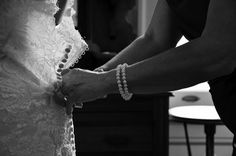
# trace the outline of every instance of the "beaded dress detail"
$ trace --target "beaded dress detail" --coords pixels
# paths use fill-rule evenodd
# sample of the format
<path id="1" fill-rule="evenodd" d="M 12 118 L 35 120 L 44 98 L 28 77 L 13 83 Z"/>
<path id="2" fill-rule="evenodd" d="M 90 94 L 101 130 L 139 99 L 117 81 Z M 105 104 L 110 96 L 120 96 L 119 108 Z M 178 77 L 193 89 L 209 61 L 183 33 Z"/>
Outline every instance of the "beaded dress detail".
<path id="1" fill-rule="evenodd" d="M 55 20 L 53 16 L 58 10 L 56 4 L 58 0 L 1 0 L 0 7 L 0 156 L 75 156 L 75 143 L 73 125 L 72 119 L 67 116 L 64 108 L 55 103 L 53 96 L 56 84 L 61 81 L 61 77 L 60 73 L 62 69 L 70 67 L 77 61 L 87 48 L 87 45 L 81 37 L 78 31 L 74 29 L 72 17 L 74 12 L 72 8 L 73 4 L 73 0 L 68 0 L 66 8 L 67 13 L 62 19 L 61 23 L 55 27 Z"/>

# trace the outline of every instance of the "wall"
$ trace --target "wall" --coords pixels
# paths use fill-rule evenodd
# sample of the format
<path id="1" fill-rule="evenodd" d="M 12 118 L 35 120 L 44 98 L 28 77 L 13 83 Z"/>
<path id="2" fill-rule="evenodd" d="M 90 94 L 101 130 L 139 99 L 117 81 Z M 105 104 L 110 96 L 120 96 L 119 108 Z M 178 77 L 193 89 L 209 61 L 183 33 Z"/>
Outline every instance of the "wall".
<path id="1" fill-rule="evenodd" d="M 142 35 L 146 30 L 151 20 L 155 7 L 156 4 L 158 0 L 138 0 L 138 35 Z"/>

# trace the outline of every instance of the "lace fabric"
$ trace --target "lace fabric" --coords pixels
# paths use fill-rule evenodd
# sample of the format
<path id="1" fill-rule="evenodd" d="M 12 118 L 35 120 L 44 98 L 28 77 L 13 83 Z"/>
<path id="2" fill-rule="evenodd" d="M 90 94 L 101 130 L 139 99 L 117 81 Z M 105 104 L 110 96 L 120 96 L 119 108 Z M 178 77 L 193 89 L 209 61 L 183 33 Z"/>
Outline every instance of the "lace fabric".
<path id="1" fill-rule="evenodd" d="M 73 0 L 69 0 L 67 8 L 73 12 L 64 16 L 60 24 L 56 27 L 53 15 L 58 9 L 56 6 L 56 0 L 1 0 L 0 8 L 5 11 L 5 16 L 1 10 L 0 21 L 0 156 L 75 156 L 75 144 L 72 119 L 67 116 L 64 108 L 56 104 L 52 97 L 54 85 L 57 81 L 57 72 L 58 66 L 67 53 L 63 50 L 69 45 L 73 47 L 68 55 L 68 61 L 64 64 L 64 68 L 67 68 L 74 64 L 86 50 L 87 45 L 81 37 L 78 31 L 74 29 L 72 17 L 74 10 L 70 8 L 73 4 Z"/>

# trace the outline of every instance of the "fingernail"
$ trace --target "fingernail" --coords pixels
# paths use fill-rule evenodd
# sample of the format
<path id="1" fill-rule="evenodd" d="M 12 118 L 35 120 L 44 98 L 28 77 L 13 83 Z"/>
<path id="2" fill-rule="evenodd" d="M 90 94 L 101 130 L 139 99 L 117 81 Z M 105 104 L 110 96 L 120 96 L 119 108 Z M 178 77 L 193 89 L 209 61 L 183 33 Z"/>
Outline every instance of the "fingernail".
<path id="1" fill-rule="evenodd" d="M 83 108 L 83 103 L 76 103 L 74 106 L 74 108 Z"/>

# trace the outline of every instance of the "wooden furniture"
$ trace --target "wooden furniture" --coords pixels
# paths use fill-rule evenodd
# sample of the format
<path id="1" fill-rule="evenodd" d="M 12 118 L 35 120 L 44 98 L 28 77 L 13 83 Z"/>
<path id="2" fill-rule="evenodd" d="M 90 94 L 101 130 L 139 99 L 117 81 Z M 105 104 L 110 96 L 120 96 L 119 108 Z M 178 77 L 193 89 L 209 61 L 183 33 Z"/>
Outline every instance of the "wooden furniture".
<path id="1" fill-rule="evenodd" d="M 74 119 L 76 142 L 77 155 L 82 156 L 101 156 L 126 156 L 130 155 L 143 156 L 155 156 L 159 155 L 164 156 L 168 156 L 168 149 L 169 117 L 168 113 L 170 92 L 165 94 L 145 95 L 136 95 L 129 101 L 125 101 L 118 95 L 109 95 L 106 99 L 102 99 L 91 102 L 85 103 L 83 109 L 78 109 L 74 110 Z"/>
<path id="2" fill-rule="evenodd" d="M 191 105 L 187 106 L 180 106 L 174 107 L 169 109 L 169 113 L 172 120 L 179 122 L 182 122 L 184 125 L 185 134 L 186 138 L 186 142 L 189 156 L 192 156 L 187 128 L 187 124 L 200 124 L 204 125 L 204 129 L 206 136 L 206 156 L 214 156 L 214 136 L 216 129 L 216 125 L 222 124 L 222 122 L 216 111 L 214 106 L 212 105 Z"/>

